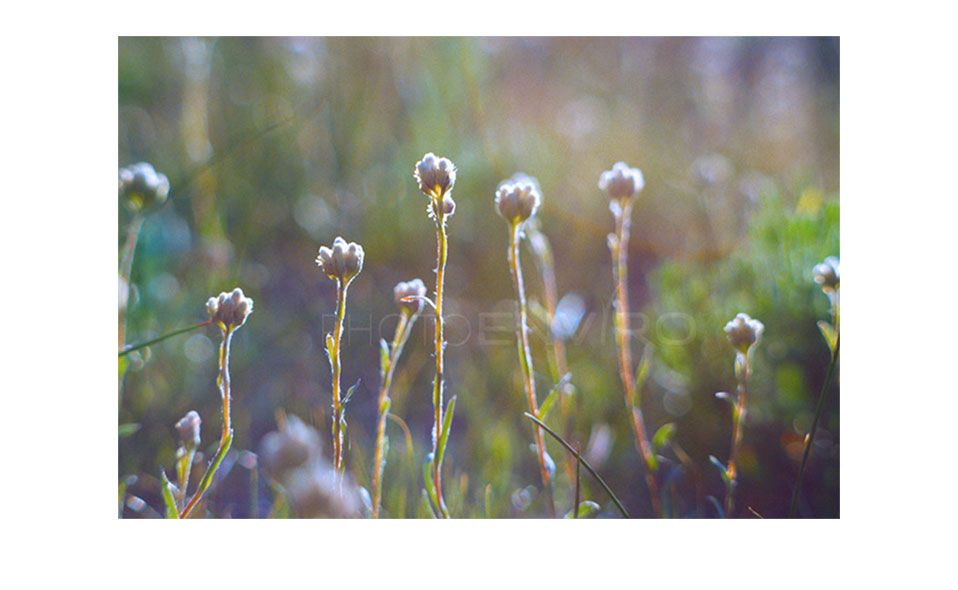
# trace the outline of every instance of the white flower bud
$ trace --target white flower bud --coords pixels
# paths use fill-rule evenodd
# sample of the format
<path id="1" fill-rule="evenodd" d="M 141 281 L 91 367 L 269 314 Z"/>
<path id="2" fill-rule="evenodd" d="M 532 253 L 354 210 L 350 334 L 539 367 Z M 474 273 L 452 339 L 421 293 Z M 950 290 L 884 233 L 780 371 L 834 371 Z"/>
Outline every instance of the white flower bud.
<path id="1" fill-rule="evenodd" d="M 141 162 L 119 170 L 119 194 L 125 199 L 132 210 L 139 211 L 160 205 L 165 202 L 168 196 L 170 187 L 168 179 L 165 175 L 157 173 L 149 163 Z"/>
<path id="2" fill-rule="evenodd" d="M 321 247 L 315 262 L 331 279 L 337 279 L 348 285 L 356 275 L 361 272 L 364 260 L 364 249 L 358 244 L 353 242 L 347 243 L 342 237 L 338 237 L 334 240 L 332 248 L 326 247 Z"/>
<path id="3" fill-rule="evenodd" d="M 822 289 L 827 292 L 839 289 L 840 285 L 840 258 L 831 256 L 824 259 L 824 262 L 815 266 L 813 270 L 814 278 L 815 282 L 822 286 Z"/>
<path id="4" fill-rule="evenodd" d="M 183 446 L 189 449 L 194 449 L 200 445 L 201 441 L 200 431 L 201 427 L 201 417 L 195 410 L 191 410 L 175 424 L 175 427 L 180 441 Z"/>
<path id="5" fill-rule="evenodd" d="M 611 170 L 606 171 L 601 174 L 598 184 L 599 189 L 605 191 L 611 199 L 626 199 L 631 198 L 640 192 L 644 187 L 644 178 L 641 171 L 637 168 L 631 168 L 623 162 L 618 162 L 612 166 Z"/>
<path id="6" fill-rule="evenodd" d="M 751 347 L 755 345 L 761 336 L 764 330 L 764 326 L 759 320 L 755 319 L 744 313 L 739 313 L 734 319 L 726 324 L 724 330 L 726 333 L 729 341 L 735 349 L 745 355 Z"/>
<path id="7" fill-rule="evenodd" d="M 431 152 L 424 155 L 421 161 L 417 162 L 414 173 L 416 179 L 422 192 L 436 200 L 440 199 L 453 189 L 456 178 L 456 167 L 450 160 L 444 157 L 438 157 Z"/>
<path id="8" fill-rule="evenodd" d="M 495 196 L 496 212 L 510 223 L 522 223 L 534 216 L 541 203 L 541 196 L 535 186 L 531 183 L 524 183 L 514 184 L 507 182 L 500 184 Z"/>
<path id="9" fill-rule="evenodd" d="M 247 318 L 253 311 L 253 299 L 246 297 L 241 288 L 236 288 L 230 293 L 222 292 L 217 297 L 208 299 L 206 308 L 211 320 L 225 330 L 237 329 L 244 324 Z"/>

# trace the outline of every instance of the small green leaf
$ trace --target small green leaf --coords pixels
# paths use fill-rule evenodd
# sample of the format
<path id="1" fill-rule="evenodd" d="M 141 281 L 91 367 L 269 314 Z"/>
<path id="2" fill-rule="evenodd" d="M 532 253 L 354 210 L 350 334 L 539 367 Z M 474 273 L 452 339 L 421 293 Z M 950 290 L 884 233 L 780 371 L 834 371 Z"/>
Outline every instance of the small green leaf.
<path id="1" fill-rule="evenodd" d="M 563 516 L 565 519 L 578 518 L 589 518 L 600 512 L 601 508 L 599 504 L 589 500 L 581 502 L 578 507 L 578 514 L 575 516 L 571 510 Z"/>
<path id="2" fill-rule="evenodd" d="M 118 430 L 118 434 L 119 438 L 130 436 L 136 433 L 142 426 L 138 423 L 128 423 L 119 425 Z"/>
<path id="3" fill-rule="evenodd" d="M 382 338 L 380 340 L 380 376 L 381 380 L 385 380 L 385 377 L 388 370 L 390 353 L 388 342 Z"/>
<path id="4" fill-rule="evenodd" d="M 837 334 L 834 327 L 829 323 L 825 321 L 819 321 L 817 324 L 830 350 L 833 351 L 835 347 L 837 338 Z"/>
<path id="5" fill-rule="evenodd" d="M 538 416 L 541 420 L 547 419 L 549 413 L 554 406 L 559 394 L 557 388 L 553 388 L 539 407 Z"/>
<path id="6" fill-rule="evenodd" d="M 123 377 L 129 365 L 129 358 L 126 356 L 120 356 L 119 359 L 119 379 Z"/>
<path id="7" fill-rule="evenodd" d="M 735 402 L 732 396 L 727 392 L 721 391 L 723 392 L 716 392 L 715 397 L 724 401 L 734 406 Z"/>
<path id="8" fill-rule="evenodd" d="M 173 485 L 169 480 L 164 470 L 161 467 L 162 490 L 162 494 L 165 506 L 165 518 L 170 519 L 179 519 L 179 514 L 176 504 L 175 495 L 173 489 Z"/>
<path id="9" fill-rule="evenodd" d="M 658 429 L 654 435 L 651 444 L 653 453 L 657 453 L 668 445 L 676 430 L 676 425 L 673 423 L 667 423 Z"/>
<path id="10" fill-rule="evenodd" d="M 643 353 L 636 373 L 634 390 L 637 394 L 638 397 L 641 397 L 641 393 L 650 373 L 651 366 L 652 350 L 650 345 L 647 345 Z"/>
<path id="11" fill-rule="evenodd" d="M 719 460 L 710 454 L 709 458 L 710 462 L 718 469 L 722 478 L 727 486 L 729 482 L 728 472 L 728 468 Z"/>
<path id="12" fill-rule="evenodd" d="M 658 460 L 654 452 L 649 454 L 649 455 L 645 457 L 646 463 L 650 471 L 654 473 L 658 471 L 659 464 Z"/>
<path id="13" fill-rule="evenodd" d="M 452 420 L 456 401 L 456 397 L 454 395 L 450 400 L 447 406 L 443 422 L 441 434 L 439 439 L 438 450 L 438 462 L 441 466 L 443 460 L 448 439 L 450 433 Z"/>
<path id="14" fill-rule="evenodd" d="M 345 405 L 349 401 L 356 390 L 357 390 L 361 383 L 361 379 L 358 379 L 356 383 L 351 386 L 347 391 L 345 396 L 343 399 L 342 404 Z"/>

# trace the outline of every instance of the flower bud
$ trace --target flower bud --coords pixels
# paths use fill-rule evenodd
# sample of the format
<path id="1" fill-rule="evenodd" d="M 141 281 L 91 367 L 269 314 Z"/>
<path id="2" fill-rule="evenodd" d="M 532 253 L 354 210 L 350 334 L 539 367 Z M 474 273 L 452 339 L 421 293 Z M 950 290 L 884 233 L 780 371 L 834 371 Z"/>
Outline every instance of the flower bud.
<path id="1" fill-rule="evenodd" d="M 132 210 L 139 211 L 163 204 L 167 199 L 170 187 L 168 179 L 165 175 L 157 173 L 149 163 L 142 162 L 123 168 L 119 169 L 119 195 L 125 199 Z"/>
<path id="2" fill-rule="evenodd" d="M 822 288 L 826 292 L 839 290 L 840 284 L 840 258 L 831 256 L 824 259 L 824 262 L 815 266 L 813 270 L 814 279 Z"/>
<path id="3" fill-rule="evenodd" d="M 531 183 L 524 183 L 516 184 L 505 182 L 500 185 L 495 196 L 495 204 L 498 213 L 511 224 L 521 224 L 535 215 L 541 203 L 541 196 L 535 186 Z"/>
<path id="4" fill-rule="evenodd" d="M 245 296 L 239 287 L 228 293 L 224 292 L 215 297 L 211 297 L 206 304 L 206 308 L 211 320 L 225 330 L 230 330 L 238 328 L 244 324 L 247 318 L 253 311 L 253 300 Z"/>
<path id="5" fill-rule="evenodd" d="M 734 319 L 726 324 L 724 330 L 726 333 L 729 341 L 735 349 L 745 355 L 750 348 L 756 344 L 764 330 L 764 325 L 758 320 L 752 318 L 744 313 L 739 313 Z"/>
<path id="6" fill-rule="evenodd" d="M 608 194 L 609 198 L 614 200 L 631 198 L 640 192 L 644 187 L 644 179 L 641 171 L 637 168 L 631 168 L 623 162 L 618 162 L 613 165 L 611 170 L 606 171 L 601 174 L 598 184 L 599 189 L 604 191 Z"/>
<path id="7" fill-rule="evenodd" d="M 423 281 L 417 278 L 407 282 L 400 282 L 394 288 L 394 297 L 397 304 L 402 308 L 409 311 L 410 314 L 415 315 L 420 314 L 424 306 L 424 301 L 420 298 L 425 297 L 427 291 Z M 408 301 L 402 301 L 407 297 L 418 297 L 419 299 Z"/>
<path id="8" fill-rule="evenodd" d="M 456 178 L 456 167 L 448 158 L 434 156 L 431 152 L 424 155 L 421 161 L 417 162 L 414 173 L 416 179 L 422 192 L 436 200 L 440 199 L 453 189 Z"/>
<path id="9" fill-rule="evenodd" d="M 174 425 L 180 441 L 183 446 L 189 449 L 195 449 L 200 445 L 201 441 L 200 431 L 201 425 L 201 417 L 195 410 L 191 410 Z"/>
<path id="10" fill-rule="evenodd" d="M 362 270 L 364 259 L 364 251 L 361 245 L 353 242 L 347 243 L 341 236 L 334 239 L 332 248 L 320 247 L 316 263 L 330 278 L 342 281 L 343 285 L 348 285 L 357 274 Z"/>

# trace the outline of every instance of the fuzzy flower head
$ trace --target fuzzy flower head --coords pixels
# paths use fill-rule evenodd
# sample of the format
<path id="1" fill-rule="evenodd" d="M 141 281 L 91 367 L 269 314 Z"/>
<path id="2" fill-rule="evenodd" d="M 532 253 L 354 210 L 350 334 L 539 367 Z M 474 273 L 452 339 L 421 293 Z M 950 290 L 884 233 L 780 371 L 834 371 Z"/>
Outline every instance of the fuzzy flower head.
<path id="1" fill-rule="evenodd" d="M 317 265 L 332 279 L 339 280 L 346 286 L 362 271 L 364 259 L 364 250 L 359 244 L 352 242 L 347 243 L 341 236 L 334 239 L 332 248 L 326 247 L 320 247 L 316 261 Z"/>
<path id="2" fill-rule="evenodd" d="M 453 189 L 456 178 L 456 167 L 450 160 L 444 157 L 438 157 L 431 152 L 424 155 L 422 159 L 416 164 L 414 175 L 422 192 L 436 200 L 440 200 Z"/>
<path id="3" fill-rule="evenodd" d="M 726 324 L 724 329 L 731 344 L 737 351 L 744 355 L 757 343 L 764 330 L 764 326 L 759 320 L 755 319 L 744 313 L 739 313 L 734 319 Z"/>
<path id="4" fill-rule="evenodd" d="M 166 175 L 157 173 L 151 164 L 144 162 L 119 169 L 119 195 L 125 199 L 130 209 L 136 211 L 145 210 L 163 204 L 168 197 L 170 185 Z"/>
<path id="5" fill-rule="evenodd" d="M 253 311 L 253 300 L 245 296 L 241 288 L 237 288 L 229 293 L 224 292 L 215 297 L 211 297 L 207 302 L 206 307 L 212 321 L 225 331 L 235 330 L 244 324 L 247 318 Z"/>
<path id="6" fill-rule="evenodd" d="M 630 199 L 639 193 L 644 187 L 644 178 L 641 171 L 637 168 L 630 168 L 625 162 L 616 162 L 611 169 L 601 173 L 598 185 L 599 189 L 605 191 L 612 200 Z"/>
<path id="7" fill-rule="evenodd" d="M 826 293 L 835 292 L 840 288 L 840 258 L 831 256 L 826 258 L 822 263 L 815 266 L 813 270 L 814 278 L 815 282 L 819 284 Z"/>
<path id="8" fill-rule="evenodd" d="M 424 306 L 424 302 L 421 298 L 425 297 L 427 290 L 422 280 L 417 278 L 410 281 L 398 283 L 394 288 L 394 298 L 396 302 L 402 309 L 407 311 L 414 316 L 420 314 Z M 418 299 L 403 301 L 409 297 L 417 297 Z"/>
<path id="9" fill-rule="evenodd" d="M 521 224 L 534 216 L 541 203 L 541 196 L 535 185 L 529 182 L 512 183 L 504 181 L 499 187 L 495 195 L 495 205 L 498 213 L 511 224 Z"/>
<path id="10" fill-rule="evenodd" d="M 201 421 L 201 417 L 195 410 L 191 410 L 174 425 L 177 432 L 179 439 L 183 446 L 190 449 L 194 449 L 200 445 L 201 441 L 200 433 Z"/>

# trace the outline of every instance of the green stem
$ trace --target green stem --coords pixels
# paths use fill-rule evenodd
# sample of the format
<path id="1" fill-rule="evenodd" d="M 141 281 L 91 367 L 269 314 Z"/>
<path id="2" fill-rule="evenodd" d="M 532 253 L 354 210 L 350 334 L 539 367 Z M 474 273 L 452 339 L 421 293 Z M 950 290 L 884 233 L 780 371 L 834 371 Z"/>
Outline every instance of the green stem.
<path id="1" fill-rule="evenodd" d="M 615 319 L 615 328 L 619 353 L 620 376 L 623 383 L 625 394 L 625 404 L 630 413 L 631 423 L 636 440 L 636 447 L 644 459 L 646 479 L 653 511 L 656 516 L 661 516 L 661 508 L 657 484 L 653 467 L 655 463 L 645 426 L 640 403 L 636 398 L 635 383 L 629 334 L 628 271 L 628 246 L 630 234 L 632 203 L 631 199 L 622 199 L 620 203 L 621 209 L 615 217 L 616 241 L 612 252 L 617 296 Z"/>
<path id="2" fill-rule="evenodd" d="M 437 230 L 437 253 L 435 313 L 436 317 L 435 338 L 436 375 L 434 383 L 433 402 L 434 407 L 433 460 L 432 476 L 441 515 L 445 518 L 450 517 L 442 496 L 441 479 L 441 454 L 438 446 L 442 428 L 444 356 L 443 311 L 443 289 L 444 277 L 447 255 L 447 238 L 442 200 L 433 198 L 433 206 Z"/>
<path id="3" fill-rule="evenodd" d="M 840 335 L 837 335 L 835 345 L 825 380 L 817 403 L 812 425 L 805 443 L 805 447 L 799 473 L 794 486 L 789 513 L 789 518 L 793 518 L 797 510 L 798 498 L 816 430 L 824 406 L 824 402 L 831 383 L 839 354 Z"/>
<path id="4" fill-rule="evenodd" d="M 145 218 L 142 214 L 136 213 L 129 226 L 126 240 L 124 245 L 123 254 L 120 266 L 120 277 L 125 283 L 127 287 L 126 295 L 123 301 L 119 302 L 118 333 L 119 348 L 122 350 L 125 344 L 127 324 L 126 320 L 127 316 L 127 309 L 129 302 L 129 291 L 132 287 L 130 281 L 135 252 L 139 234 Z"/>
<path id="5" fill-rule="evenodd" d="M 733 411 L 733 431 L 729 461 L 726 472 L 727 480 L 726 499 L 724 509 L 725 517 L 731 517 L 734 506 L 734 491 L 737 475 L 737 457 L 743 434 L 744 422 L 746 414 L 747 380 L 750 370 L 750 362 L 747 354 L 737 353 L 736 362 L 736 373 L 738 377 L 737 394 L 737 401 Z"/>
<path id="6" fill-rule="evenodd" d="M 386 425 L 388 413 L 388 406 L 391 402 L 389 392 L 395 368 L 416 319 L 407 309 L 402 308 L 399 321 L 394 336 L 390 351 L 389 364 L 386 370 L 380 390 L 378 407 L 379 411 L 377 426 L 377 434 L 374 463 L 373 482 L 373 499 L 372 518 L 378 518 L 381 504 L 382 490 L 382 481 L 385 464 Z"/>
<path id="7" fill-rule="evenodd" d="M 204 474 L 195 494 L 180 514 L 180 518 L 187 518 L 191 513 L 212 482 L 213 477 L 231 445 L 233 436 L 230 411 L 231 395 L 229 368 L 229 359 L 231 339 L 233 330 L 230 326 L 223 330 L 223 336 L 220 347 L 219 356 L 219 374 L 217 380 L 217 384 L 220 390 L 223 409 L 223 425 L 220 444 L 216 455 Z"/>
<path id="8" fill-rule="evenodd" d="M 519 311 L 519 316 L 517 328 L 519 357 L 523 376 L 523 382 L 529 410 L 532 415 L 538 415 L 538 410 L 535 389 L 533 366 L 528 333 L 528 314 L 520 258 L 521 223 L 512 223 L 510 229 L 510 246 L 508 254 L 508 258 L 516 294 Z M 543 486 L 548 495 L 548 503 L 550 514 L 554 519 L 556 515 L 554 504 L 550 473 L 546 461 L 546 450 L 542 432 L 538 429 L 534 429 L 534 435 Z"/>
<path id="9" fill-rule="evenodd" d="M 148 341 L 134 345 L 129 345 L 125 347 L 119 352 L 118 357 L 122 357 L 134 351 L 151 346 L 158 343 L 178 335 L 206 326 L 212 324 L 212 319 L 198 324 L 176 330 Z"/>
<path id="10" fill-rule="evenodd" d="M 348 285 L 341 279 L 337 279 L 338 287 L 336 321 L 334 329 L 332 350 L 330 354 L 332 373 L 333 424 L 332 425 L 334 460 L 335 471 L 341 480 L 344 473 L 343 448 L 344 444 L 342 424 L 343 418 L 343 407 L 341 401 L 341 358 L 340 354 L 341 342 L 345 313 Z"/>
<path id="11" fill-rule="evenodd" d="M 578 462 L 588 470 L 604 489 L 618 509 L 625 518 L 629 518 L 629 514 L 612 490 L 590 464 L 566 441 L 543 422 L 527 412 L 523 414 L 548 433 L 572 454 L 576 455 Z M 577 510 L 578 506 L 574 508 Z"/>

